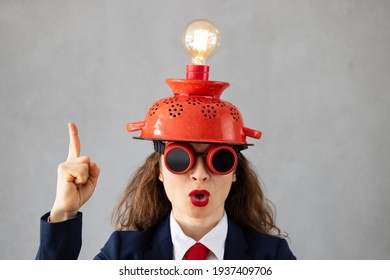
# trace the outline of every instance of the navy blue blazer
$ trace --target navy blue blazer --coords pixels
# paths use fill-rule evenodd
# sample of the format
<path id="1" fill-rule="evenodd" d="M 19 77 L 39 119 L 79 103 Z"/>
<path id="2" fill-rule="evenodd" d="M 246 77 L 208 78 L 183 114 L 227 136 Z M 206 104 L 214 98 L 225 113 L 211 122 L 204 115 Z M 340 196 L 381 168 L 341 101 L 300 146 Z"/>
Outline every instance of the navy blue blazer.
<path id="1" fill-rule="evenodd" d="M 137 260 L 139 259 L 156 260 L 160 259 L 173 260 L 173 246 L 170 231 L 169 215 L 164 221 L 142 232 L 132 231 L 114 231 L 100 252 L 94 259 L 115 260 L 122 259 L 126 260 L 131 259 Z M 250 228 L 240 227 L 228 219 L 228 230 L 225 248 L 224 259 L 237 260 L 242 260 L 261 259 L 265 260 L 278 259 L 296 259 L 289 247 L 285 239 L 263 234 Z M 40 244 L 36 259 L 77 259 L 81 248 L 82 212 L 76 218 L 64 222 L 56 223 L 46 223 L 49 212 L 41 218 L 40 235 Z"/>

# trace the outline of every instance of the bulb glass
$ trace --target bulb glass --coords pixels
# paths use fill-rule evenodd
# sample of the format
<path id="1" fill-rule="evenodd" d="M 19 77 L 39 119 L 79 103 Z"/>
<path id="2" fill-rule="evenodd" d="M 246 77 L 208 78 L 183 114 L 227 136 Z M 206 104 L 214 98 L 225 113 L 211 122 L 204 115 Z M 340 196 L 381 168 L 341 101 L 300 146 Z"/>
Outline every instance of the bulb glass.
<path id="1" fill-rule="evenodd" d="M 219 31 L 213 23 L 207 20 L 202 19 L 189 22 L 184 29 L 182 37 L 182 44 L 184 48 L 188 53 L 191 58 L 191 63 L 199 65 L 205 65 L 207 60 L 211 56 L 216 53 L 220 46 L 221 37 Z"/>

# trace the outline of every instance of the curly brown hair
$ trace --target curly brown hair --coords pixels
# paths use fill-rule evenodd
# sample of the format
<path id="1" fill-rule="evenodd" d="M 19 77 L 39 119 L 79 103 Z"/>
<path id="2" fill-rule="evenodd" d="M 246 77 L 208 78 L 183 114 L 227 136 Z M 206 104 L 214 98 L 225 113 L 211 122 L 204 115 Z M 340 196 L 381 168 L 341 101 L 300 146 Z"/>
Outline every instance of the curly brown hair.
<path id="1" fill-rule="evenodd" d="M 114 209 L 112 218 L 114 226 L 118 230 L 135 230 L 142 231 L 160 222 L 170 213 L 172 206 L 165 193 L 164 187 L 162 183 L 159 179 L 160 169 L 160 161 L 161 155 L 154 151 L 135 172 L 124 191 L 123 195 Z M 239 153 L 236 171 L 236 180 L 232 185 L 230 192 L 225 202 L 225 208 L 227 215 L 232 221 L 241 226 L 250 227 L 263 233 L 277 236 L 281 236 L 281 230 L 276 226 L 275 221 L 273 204 L 264 196 L 260 182 L 254 169 L 250 163 L 243 154 Z"/>

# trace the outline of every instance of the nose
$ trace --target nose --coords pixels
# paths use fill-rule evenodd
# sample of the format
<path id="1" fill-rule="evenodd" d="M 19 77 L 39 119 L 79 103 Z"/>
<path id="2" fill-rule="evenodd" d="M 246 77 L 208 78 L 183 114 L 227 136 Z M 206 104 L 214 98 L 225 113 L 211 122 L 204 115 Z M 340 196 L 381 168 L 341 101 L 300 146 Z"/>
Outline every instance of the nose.
<path id="1" fill-rule="evenodd" d="M 208 180 L 209 178 L 209 170 L 207 166 L 205 161 L 202 156 L 198 156 L 194 165 L 190 172 L 191 179 L 196 181 L 199 182 L 204 182 Z"/>

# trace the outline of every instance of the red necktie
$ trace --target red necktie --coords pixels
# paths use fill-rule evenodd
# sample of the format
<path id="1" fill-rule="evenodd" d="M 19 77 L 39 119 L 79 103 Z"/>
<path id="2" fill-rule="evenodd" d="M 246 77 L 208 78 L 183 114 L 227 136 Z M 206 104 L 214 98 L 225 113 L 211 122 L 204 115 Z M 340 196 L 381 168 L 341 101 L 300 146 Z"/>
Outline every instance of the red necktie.
<path id="1" fill-rule="evenodd" d="M 208 254 L 209 250 L 206 246 L 200 243 L 197 243 L 188 249 L 184 256 L 184 259 L 189 260 L 205 260 Z"/>

